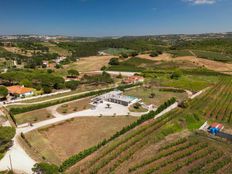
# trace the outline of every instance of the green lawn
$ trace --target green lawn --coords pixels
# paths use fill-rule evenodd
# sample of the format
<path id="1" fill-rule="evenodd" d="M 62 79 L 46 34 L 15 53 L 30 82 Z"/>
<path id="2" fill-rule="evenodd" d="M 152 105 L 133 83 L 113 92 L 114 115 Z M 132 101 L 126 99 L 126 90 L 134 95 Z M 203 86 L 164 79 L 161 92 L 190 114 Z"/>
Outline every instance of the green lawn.
<path id="1" fill-rule="evenodd" d="M 176 96 L 177 100 L 182 100 L 187 98 L 187 94 L 185 93 L 181 93 L 165 91 L 161 91 L 157 88 L 153 87 L 149 88 L 141 87 L 138 88 L 133 89 L 126 91 L 125 90 L 125 95 L 133 96 L 138 98 L 142 99 L 142 101 L 146 104 L 153 104 L 157 106 L 161 105 L 162 104 L 169 99 Z M 151 97 L 152 92 L 154 94 L 156 95 L 153 97 Z"/>
<path id="2" fill-rule="evenodd" d="M 183 75 L 179 80 L 171 79 L 168 75 L 158 76 L 157 80 L 153 80 L 156 81 L 162 86 L 174 87 L 178 88 L 187 89 L 193 91 L 198 91 L 203 89 L 213 84 L 217 83 L 218 79 L 218 77 L 216 76 L 206 76 L 188 75 Z"/>

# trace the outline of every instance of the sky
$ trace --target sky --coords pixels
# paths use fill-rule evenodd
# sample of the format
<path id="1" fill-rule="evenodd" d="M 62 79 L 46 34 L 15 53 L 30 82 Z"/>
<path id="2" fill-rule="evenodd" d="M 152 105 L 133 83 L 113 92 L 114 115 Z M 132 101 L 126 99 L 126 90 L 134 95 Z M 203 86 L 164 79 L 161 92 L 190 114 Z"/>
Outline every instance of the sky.
<path id="1" fill-rule="evenodd" d="M 232 31 L 232 0 L 0 0 L 0 35 L 19 34 L 31 34 L 54 35 L 85 36 L 114 36 L 137 35 L 181 34 L 209 33 L 212 32 L 227 32 Z"/>

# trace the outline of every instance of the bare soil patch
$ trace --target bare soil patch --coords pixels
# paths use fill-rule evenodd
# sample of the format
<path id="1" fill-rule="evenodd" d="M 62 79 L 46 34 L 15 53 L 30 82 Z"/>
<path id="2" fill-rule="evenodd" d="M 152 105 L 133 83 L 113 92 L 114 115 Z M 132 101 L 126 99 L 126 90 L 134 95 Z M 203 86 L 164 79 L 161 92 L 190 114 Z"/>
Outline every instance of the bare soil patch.
<path id="1" fill-rule="evenodd" d="M 76 69 L 81 72 L 82 72 L 99 71 L 102 67 L 108 65 L 110 59 L 116 56 L 90 56 L 92 57 L 88 57 L 82 58 L 78 61 L 72 64 L 65 66 L 65 68 L 72 69 Z"/>
<path id="2" fill-rule="evenodd" d="M 111 137 L 115 133 L 136 120 L 138 118 L 130 117 L 84 117 L 82 118 L 78 118 L 64 122 L 60 124 L 56 125 L 26 134 L 26 138 L 37 152 L 39 152 L 39 155 L 45 157 L 46 161 L 53 162 L 57 164 L 61 163 L 64 160 L 73 155 L 90 147 L 95 145 L 100 142 L 104 139 Z"/>
<path id="3" fill-rule="evenodd" d="M 49 119 L 53 118 L 52 114 L 50 114 L 50 112 L 46 109 L 41 109 L 33 111 L 20 114 L 16 115 L 15 117 L 16 121 L 18 124 L 29 123 L 33 123 L 38 122 Z"/>
<path id="4" fill-rule="evenodd" d="M 170 54 L 165 54 L 167 53 L 160 55 L 157 57 L 150 57 L 150 55 L 149 54 L 139 55 L 140 58 L 142 58 L 157 61 L 188 61 L 193 63 L 197 66 L 201 67 L 205 67 L 205 68 L 219 72 L 223 72 L 225 73 L 232 74 L 232 64 L 228 63 L 226 63 L 210 60 L 205 59 L 201 58 L 198 58 L 193 56 L 189 56 L 177 57 L 173 58 Z"/>
<path id="5" fill-rule="evenodd" d="M 90 96 L 89 98 L 87 98 L 73 102 L 72 102 L 65 104 L 61 105 L 57 110 L 58 112 L 63 114 L 67 114 L 80 111 L 87 109 L 91 108 L 90 107 L 90 103 L 89 105 L 91 98 Z"/>

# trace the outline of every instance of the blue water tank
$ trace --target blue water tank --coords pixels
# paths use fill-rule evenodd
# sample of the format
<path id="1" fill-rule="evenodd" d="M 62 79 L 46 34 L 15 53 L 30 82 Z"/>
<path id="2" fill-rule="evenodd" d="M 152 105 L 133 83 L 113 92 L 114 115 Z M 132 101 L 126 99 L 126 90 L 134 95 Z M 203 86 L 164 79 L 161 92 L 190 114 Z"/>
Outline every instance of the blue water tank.
<path id="1" fill-rule="evenodd" d="M 218 128 L 212 127 L 214 128 L 210 128 L 210 133 L 215 135 L 216 134 L 220 131 L 219 128 Z"/>

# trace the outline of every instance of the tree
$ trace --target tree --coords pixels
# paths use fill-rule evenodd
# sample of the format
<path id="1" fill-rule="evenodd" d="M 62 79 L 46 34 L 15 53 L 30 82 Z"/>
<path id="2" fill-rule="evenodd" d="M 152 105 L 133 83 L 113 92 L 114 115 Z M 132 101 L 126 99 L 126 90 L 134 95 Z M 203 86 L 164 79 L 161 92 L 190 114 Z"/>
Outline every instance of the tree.
<path id="1" fill-rule="evenodd" d="M 132 52 L 131 55 L 133 57 L 137 56 L 139 54 L 136 50 L 135 52 Z"/>
<path id="2" fill-rule="evenodd" d="M 110 65 L 119 65 L 119 59 L 117 58 L 111 58 L 109 62 Z"/>
<path id="3" fill-rule="evenodd" d="M 20 85 L 28 87 L 31 87 L 32 86 L 32 82 L 27 79 L 24 79 L 20 81 Z"/>
<path id="4" fill-rule="evenodd" d="M 68 88 L 72 90 L 76 90 L 79 84 L 79 81 L 71 80 L 72 81 L 67 81 L 65 84 L 66 88 Z"/>
<path id="5" fill-rule="evenodd" d="M 72 70 L 68 70 L 68 75 L 72 77 L 76 77 L 79 76 L 79 72 L 77 70 L 71 69 Z"/>
<path id="6" fill-rule="evenodd" d="M 58 174 L 59 172 L 58 173 L 58 168 L 57 166 L 53 164 L 43 163 L 37 163 L 33 166 L 32 171 L 36 174 Z"/>
<path id="7" fill-rule="evenodd" d="M 48 94 L 52 92 L 52 88 L 48 86 L 43 86 L 43 90 L 45 94 Z"/>
<path id="8" fill-rule="evenodd" d="M 141 106 L 141 104 L 139 103 L 135 103 L 134 105 L 134 109 L 139 109 Z"/>
<path id="9" fill-rule="evenodd" d="M 149 97 L 150 98 L 154 98 L 155 97 L 155 93 L 151 93 Z"/>
<path id="10" fill-rule="evenodd" d="M 177 70 L 173 72 L 170 76 L 171 80 L 172 79 L 178 80 L 182 75 L 182 72 L 179 70 Z"/>
<path id="11" fill-rule="evenodd" d="M 160 50 L 157 50 L 158 55 L 159 54 L 163 54 L 164 53 Z"/>
<path id="12" fill-rule="evenodd" d="M 158 53 L 154 51 L 150 54 L 150 57 L 157 57 L 158 55 Z"/>
<path id="13" fill-rule="evenodd" d="M 14 139 L 12 138 L 14 137 L 16 132 L 15 128 L 11 127 L 0 127 L 0 141 L 4 142 L 8 142 L 12 140 L 10 139 Z"/>
<path id="14" fill-rule="evenodd" d="M 51 74 L 53 71 L 52 69 L 47 69 L 47 73 Z"/>
<path id="15" fill-rule="evenodd" d="M 8 89 L 4 86 L 0 86 L 0 98 L 6 98 L 6 97 L 8 94 Z"/>
<path id="16" fill-rule="evenodd" d="M 57 65 L 56 63 L 55 68 L 58 69 L 62 68 L 62 65 L 58 64 Z"/>
<path id="17" fill-rule="evenodd" d="M 120 79 L 123 78 L 121 73 L 120 73 L 115 77 Z"/>
<path id="18" fill-rule="evenodd" d="M 101 68 L 101 71 L 105 71 L 107 68 L 108 67 L 104 66 Z"/>
<path id="19" fill-rule="evenodd" d="M 128 58 L 129 57 L 128 54 L 124 53 L 122 53 L 121 56 L 123 58 Z"/>

